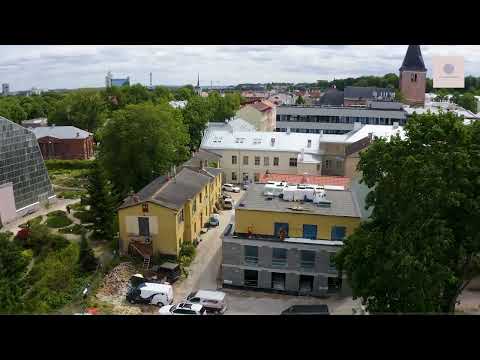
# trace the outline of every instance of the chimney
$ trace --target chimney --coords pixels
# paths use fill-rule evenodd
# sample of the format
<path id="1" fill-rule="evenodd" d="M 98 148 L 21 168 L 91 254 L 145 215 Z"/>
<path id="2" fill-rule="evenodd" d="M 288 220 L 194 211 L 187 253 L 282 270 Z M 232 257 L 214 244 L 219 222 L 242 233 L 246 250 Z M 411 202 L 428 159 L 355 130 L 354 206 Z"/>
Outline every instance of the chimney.
<path id="1" fill-rule="evenodd" d="M 76 134 L 77 139 L 79 136 L 80 138 L 80 133 L 78 131 Z"/>
<path id="2" fill-rule="evenodd" d="M 323 129 L 321 129 L 319 133 L 320 137 L 324 136 L 323 135 Z"/>
<path id="3" fill-rule="evenodd" d="M 393 122 L 393 128 L 396 129 L 399 127 L 399 122 Z"/>
<path id="4" fill-rule="evenodd" d="M 287 128 L 286 131 L 287 134 L 290 134 L 290 128 Z"/>
<path id="5" fill-rule="evenodd" d="M 307 144 L 307 148 L 311 148 L 312 142 L 312 140 L 310 139 L 308 139 Z"/>

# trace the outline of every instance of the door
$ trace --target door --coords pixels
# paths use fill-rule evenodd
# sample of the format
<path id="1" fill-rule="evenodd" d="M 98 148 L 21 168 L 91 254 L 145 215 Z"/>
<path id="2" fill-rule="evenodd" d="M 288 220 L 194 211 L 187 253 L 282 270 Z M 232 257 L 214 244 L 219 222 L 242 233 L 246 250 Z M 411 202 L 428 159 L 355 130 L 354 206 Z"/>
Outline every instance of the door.
<path id="1" fill-rule="evenodd" d="M 142 236 L 149 237 L 150 235 L 149 222 L 149 218 L 147 217 L 139 217 L 138 219 L 139 231 L 139 235 Z"/>
<path id="2" fill-rule="evenodd" d="M 275 237 L 280 237 L 282 231 L 286 232 L 285 233 L 285 237 L 288 237 L 288 223 L 274 223 L 274 231 Z"/>
<path id="3" fill-rule="evenodd" d="M 308 239 L 316 239 L 317 237 L 317 225 L 305 224 L 303 226 L 303 238 Z"/>

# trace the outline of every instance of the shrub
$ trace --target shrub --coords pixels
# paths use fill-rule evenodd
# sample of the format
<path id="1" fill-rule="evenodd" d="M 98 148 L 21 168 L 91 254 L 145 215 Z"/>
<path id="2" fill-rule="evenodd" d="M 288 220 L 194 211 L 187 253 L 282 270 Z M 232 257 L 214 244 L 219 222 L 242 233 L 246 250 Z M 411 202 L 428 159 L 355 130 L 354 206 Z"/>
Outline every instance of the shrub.
<path id="1" fill-rule="evenodd" d="M 63 191 L 57 194 L 58 199 L 59 198 L 68 199 L 78 199 L 82 197 L 85 193 L 84 191 Z"/>
<path id="2" fill-rule="evenodd" d="M 181 248 L 179 254 L 180 258 L 182 256 L 194 257 L 196 250 L 196 249 L 193 243 L 191 242 L 183 242 L 181 246 Z"/>
<path id="3" fill-rule="evenodd" d="M 76 203 L 71 205 L 70 204 L 70 208 L 73 210 L 78 211 L 84 211 L 86 210 L 86 206 L 80 203 Z"/>
<path id="4" fill-rule="evenodd" d="M 98 261 L 94 255 L 93 251 L 88 242 L 87 238 L 85 234 L 83 234 L 80 244 L 79 258 L 78 263 L 82 272 L 90 272 L 96 269 L 98 265 Z"/>
<path id="5" fill-rule="evenodd" d="M 48 170 L 54 170 L 71 169 L 69 170 L 76 169 L 90 169 L 92 165 L 93 160 L 45 160 L 45 164 Z"/>
<path id="6" fill-rule="evenodd" d="M 65 215 L 56 215 L 51 216 L 47 215 L 46 225 L 49 227 L 54 228 L 62 228 L 70 225 L 73 222 Z"/>
<path id="7" fill-rule="evenodd" d="M 58 211 L 54 211 L 47 214 L 47 217 L 65 216 L 66 216 L 66 212 L 61 210 L 56 210 Z"/>
<path id="8" fill-rule="evenodd" d="M 41 224 L 35 225 L 28 229 L 29 233 L 28 237 L 24 240 L 17 239 L 24 249 L 32 249 L 34 255 L 37 256 L 43 255 L 49 252 L 53 251 L 57 251 L 62 249 L 68 246 L 69 242 L 63 236 L 51 234 L 49 229 L 46 225 Z"/>
<path id="9" fill-rule="evenodd" d="M 23 224 L 19 225 L 20 228 L 27 228 L 25 227 L 36 225 L 41 223 L 43 219 L 43 216 L 41 215 L 30 220 Z"/>
<path id="10" fill-rule="evenodd" d="M 83 223 L 91 223 L 93 222 L 93 218 L 90 212 L 88 211 L 78 211 L 73 214 L 74 217 L 78 219 Z"/>

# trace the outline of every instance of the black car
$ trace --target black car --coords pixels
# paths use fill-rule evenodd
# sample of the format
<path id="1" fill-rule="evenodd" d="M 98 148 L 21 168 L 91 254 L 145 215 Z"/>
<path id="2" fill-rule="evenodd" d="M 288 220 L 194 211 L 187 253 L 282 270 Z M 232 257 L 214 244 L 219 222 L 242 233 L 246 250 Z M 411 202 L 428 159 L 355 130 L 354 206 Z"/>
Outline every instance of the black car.
<path id="1" fill-rule="evenodd" d="M 170 262 L 165 262 L 160 265 L 159 265 L 152 267 L 152 270 L 160 275 L 160 278 L 164 278 L 168 283 L 172 284 L 180 278 L 181 274 L 181 272 L 180 265 L 176 263 Z"/>
<path id="2" fill-rule="evenodd" d="M 324 304 L 319 304 L 321 305 L 294 305 L 288 308 L 281 313 L 281 315 L 330 315 L 328 305 Z"/>

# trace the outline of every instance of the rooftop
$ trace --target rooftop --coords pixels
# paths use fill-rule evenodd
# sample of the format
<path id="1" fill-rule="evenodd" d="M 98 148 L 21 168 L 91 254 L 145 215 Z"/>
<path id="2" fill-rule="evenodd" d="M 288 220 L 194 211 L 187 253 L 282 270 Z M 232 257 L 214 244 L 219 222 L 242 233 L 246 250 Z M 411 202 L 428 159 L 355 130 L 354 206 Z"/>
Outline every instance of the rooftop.
<path id="1" fill-rule="evenodd" d="M 227 122 L 209 122 L 207 125 L 208 128 L 220 129 L 234 131 L 256 131 L 255 126 L 243 119 L 238 117 L 235 117 L 235 118 Z"/>
<path id="2" fill-rule="evenodd" d="M 282 174 L 265 174 L 260 177 L 259 182 L 261 183 L 265 183 L 268 181 L 275 181 L 286 182 L 292 184 L 313 184 L 322 185 L 343 186 L 344 188 L 348 188 L 350 182 L 350 178 L 346 177 L 336 176 L 326 176 L 304 175 Z"/>
<path id="3" fill-rule="evenodd" d="M 51 137 L 59 139 L 83 139 L 87 138 L 93 134 L 73 126 L 49 126 L 47 127 L 40 127 L 32 128 L 31 130 L 35 135 L 37 139 L 45 137 Z"/>
<path id="4" fill-rule="evenodd" d="M 344 98 L 351 99 L 356 99 L 360 98 L 365 99 L 371 99 L 379 97 L 391 97 L 391 95 L 395 93 L 393 89 L 373 87 L 348 86 L 347 86 L 344 90 Z"/>
<path id="5" fill-rule="evenodd" d="M 351 217 L 360 218 L 360 212 L 355 199 L 350 191 L 330 190 L 325 190 L 326 194 L 326 199 L 331 201 L 331 207 L 323 207 L 315 205 L 313 202 L 300 202 L 286 201 L 276 196 L 268 197 L 263 195 L 265 184 L 252 184 L 236 205 L 236 209 L 275 212 L 285 212 L 301 214 L 314 214 L 326 216 L 332 216 Z"/>
<path id="6" fill-rule="evenodd" d="M 399 70 L 402 71 L 427 71 L 422 57 L 421 50 L 419 45 L 409 45 L 404 59 L 402 65 Z"/>
<path id="7" fill-rule="evenodd" d="M 249 104 L 249 106 L 251 106 L 261 112 L 267 111 L 272 109 L 276 106 L 274 104 L 266 100 L 261 100 L 261 101 Z"/>
<path id="8" fill-rule="evenodd" d="M 277 107 L 277 115 L 294 115 L 327 116 L 339 116 L 358 117 L 381 118 L 406 119 L 406 113 L 401 109 L 378 109 L 354 107 L 345 107 L 341 106 L 337 107 L 327 106 L 284 106 Z"/>

